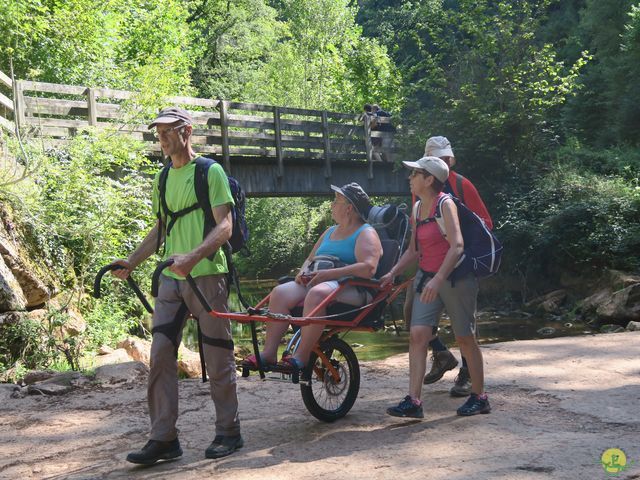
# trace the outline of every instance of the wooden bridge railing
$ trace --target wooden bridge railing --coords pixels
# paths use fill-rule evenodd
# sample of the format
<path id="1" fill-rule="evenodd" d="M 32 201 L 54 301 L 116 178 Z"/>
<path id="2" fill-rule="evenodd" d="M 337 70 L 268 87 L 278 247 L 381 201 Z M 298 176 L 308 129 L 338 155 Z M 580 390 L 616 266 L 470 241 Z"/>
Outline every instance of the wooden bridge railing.
<path id="1" fill-rule="evenodd" d="M 345 160 L 352 161 L 367 161 L 369 169 L 368 178 L 373 178 L 373 161 L 385 159 L 390 162 L 393 151 L 393 133 L 372 130 L 368 119 L 352 114 L 189 97 L 171 97 L 165 99 L 165 105 L 179 105 L 191 112 L 194 119 L 192 143 L 197 152 L 220 154 L 227 171 L 231 169 L 231 158 L 250 157 L 275 158 L 278 178 L 284 176 L 286 159 L 318 159 L 323 161 L 325 178 L 331 176 L 332 162 Z M 0 86 L 10 89 L 13 100 L 0 92 L 0 126 L 7 130 L 28 127 L 52 146 L 63 143 L 87 127 L 108 128 L 148 143 L 148 152 L 157 155 L 161 153 L 158 141 L 147 128 L 148 120 L 142 121 L 136 109 L 136 93 L 105 88 L 94 88 L 19 80 L 12 82 L 10 78 L 0 72 Z M 388 118 L 382 118 L 380 123 L 390 122 Z"/>

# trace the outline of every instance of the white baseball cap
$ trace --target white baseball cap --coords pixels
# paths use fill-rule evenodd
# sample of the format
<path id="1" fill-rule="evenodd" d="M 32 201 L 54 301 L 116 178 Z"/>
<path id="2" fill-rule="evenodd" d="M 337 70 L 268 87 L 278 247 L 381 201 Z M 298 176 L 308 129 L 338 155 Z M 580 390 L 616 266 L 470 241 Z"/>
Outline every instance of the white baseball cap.
<path id="1" fill-rule="evenodd" d="M 451 144 L 447 138 L 443 136 L 435 136 L 428 139 L 425 145 L 425 156 L 444 157 L 454 157 L 454 154 L 452 150 Z"/>
<path id="2" fill-rule="evenodd" d="M 448 179 L 449 173 L 449 168 L 443 160 L 434 156 L 426 156 L 414 162 L 406 161 L 402 162 L 404 166 L 410 169 L 424 170 L 443 183 Z"/>

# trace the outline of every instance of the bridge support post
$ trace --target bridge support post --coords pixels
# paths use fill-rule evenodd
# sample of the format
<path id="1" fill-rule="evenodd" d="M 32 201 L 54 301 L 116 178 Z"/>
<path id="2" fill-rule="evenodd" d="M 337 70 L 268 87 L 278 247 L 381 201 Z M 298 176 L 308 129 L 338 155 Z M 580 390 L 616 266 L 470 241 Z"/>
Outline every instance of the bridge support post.
<path id="1" fill-rule="evenodd" d="M 273 107 L 274 123 L 275 145 L 276 149 L 277 165 L 277 177 L 281 179 L 284 175 L 283 153 L 282 148 L 281 128 L 280 123 L 280 108 L 276 106 Z"/>
<path id="2" fill-rule="evenodd" d="M 22 80 L 13 80 L 14 110 L 14 118 L 17 130 L 25 125 L 25 103 L 24 98 Z"/>
<path id="3" fill-rule="evenodd" d="M 327 111 L 322 111 L 322 127 L 324 151 L 325 169 L 325 178 L 330 178 L 332 175 L 331 167 L 330 148 L 330 143 L 328 121 Z"/>
<path id="4" fill-rule="evenodd" d="M 364 139 L 365 143 L 366 155 L 368 167 L 368 179 L 374 179 L 373 168 L 373 147 L 371 139 L 371 123 L 369 115 L 365 114 L 363 119 L 364 121 Z"/>
<path id="5" fill-rule="evenodd" d="M 227 173 L 231 173 L 230 154 L 229 144 L 228 127 L 227 101 L 220 99 L 219 103 L 220 113 L 221 138 L 222 144 L 222 150 L 223 162 L 224 168 Z"/>
<path id="6" fill-rule="evenodd" d="M 88 122 L 90 126 L 98 126 L 97 115 L 97 110 L 96 93 L 94 88 L 87 88 L 87 96 L 88 118 Z"/>

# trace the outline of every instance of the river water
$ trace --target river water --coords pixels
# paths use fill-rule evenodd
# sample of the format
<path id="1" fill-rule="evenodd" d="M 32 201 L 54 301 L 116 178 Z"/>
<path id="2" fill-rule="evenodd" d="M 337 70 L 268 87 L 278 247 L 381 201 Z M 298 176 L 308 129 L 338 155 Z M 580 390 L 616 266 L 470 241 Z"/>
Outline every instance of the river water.
<path id="1" fill-rule="evenodd" d="M 478 313 L 478 337 L 480 343 L 493 343 L 505 341 L 524 340 L 581 335 L 594 333 L 587 325 L 564 317 L 560 319 L 547 319 L 533 316 L 524 312 L 511 312 L 484 310 Z M 349 332 L 344 335 L 344 340 L 351 344 L 359 359 L 363 361 L 382 359 L 395 354 L 408 352 L 408 332 L 404 328 L 402 316 L 402 302 L 387 309 L 386 329 L 375 332 Z M 241 280 L 242 294 L 249 303 L 254 305 L 265 296 L 275 284 L 275 280 Z M 251 346 L 250 325 L 233 322 L 232 327 L 235 344 Z M 440 327 L 439 334 L 447 346 L 456 346 L 454 336 L 450 327 L 448 318 L 444 314 Z M 189 322 L 185 329 L 183 340 L 190 349 L 197 350 L 197 336 L 194 322 Z M 234 289 L 229 298 L 230 311 L 242 311 Z M 393 328 L 393 318 L 399 328 L 398 332 Z"/>

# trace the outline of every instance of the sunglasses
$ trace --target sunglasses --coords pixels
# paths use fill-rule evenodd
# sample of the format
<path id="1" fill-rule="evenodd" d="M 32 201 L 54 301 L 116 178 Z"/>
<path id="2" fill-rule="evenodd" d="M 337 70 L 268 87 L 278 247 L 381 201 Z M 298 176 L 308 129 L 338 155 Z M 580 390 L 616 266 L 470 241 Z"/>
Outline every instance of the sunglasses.
<path id="1" fill-rule="evenodd" d="M 431 176 L 431 174 L 423 170 L 415 170 L 415 169 L 411 171 L 409 177 L 412 178 L 419 174 L 423 175 L 425 178 L 429 176 Z"/>
<path id="2" fill-rule="evenodd" d="M 184 128 L 187 124 L 182 124 L 163 130 L 158 130 L 156 127 L 156 131 L 153 134 L 155 138 L 158 138 L 163 137 L 169 135 L 170 132 Z"/>

